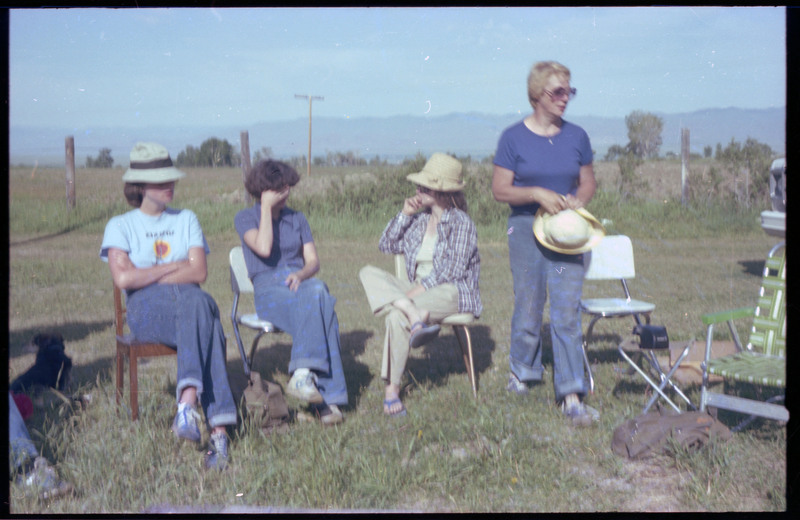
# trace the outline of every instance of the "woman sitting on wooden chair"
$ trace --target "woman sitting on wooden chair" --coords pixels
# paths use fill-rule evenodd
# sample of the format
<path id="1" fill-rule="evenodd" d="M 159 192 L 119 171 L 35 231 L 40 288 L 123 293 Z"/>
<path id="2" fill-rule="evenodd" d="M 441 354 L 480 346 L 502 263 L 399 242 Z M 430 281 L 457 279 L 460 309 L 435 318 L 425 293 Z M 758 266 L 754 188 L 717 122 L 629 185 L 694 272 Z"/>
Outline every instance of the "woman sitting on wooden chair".
<path id="1" fill-rule="evenodd" d="M 416 185 L 416 194 L 405 200 L 402 210 L 388 223 L 379 242 L 379 248 L 383 253 L 404 254 L 408 278 L 403 280 L 372 265 L 363 267 L 359 275 L 367 295 L 371 309 L 375 315 L 386 314 L 386 333 L 384 342 L 381 375 L 385 382 L 384 414 L 391 416 L 406 415 L 406 410 L 399 397 L 401 379 L 406 367 L 409 351 L 435 338 L 441 329 L 438 323 L 448 316 L 459 313 L 471 313 L 479 317 L 482 307 L 478 284 L 480 266 L 475 225 L 466 212 L 466 202 L 462 192 L 461 163 L 449 155 L 435 152 L 420 172 L 408 175 L 407 179 Z"/>
<path id="2" fill-rule="evenodd" d="M 196 215 L 188 209 L 179 210 L 166 206 L 172 201 L 176 181 L 186 175 L 174 167 L 166 149 L 156 143 L 138 143 L 130 154 L 130 167 L 123 176 L 125 196 L 129 204 L 136 209 L 110 219 L 105 230 L 100 255 L 109 265 L 114 284 L 127 292 L 127 322 L 132 334 L 140 341 L 159 342 L 176 348 L 178 361 L 177 388 L 178 409 L 172 428 L 177 438 L 199 443 L 201 438 L 196 407 L 199 398 L 211 432 L 210 445 L 205 462 L 207 468 L 223 469 L 227 464 L 228 454 L 227 425 L 236 425 L 237 410 L 229 384 L 226 366 L 226 344 L 218 307 L 212 297 L 199 287 L 207 278 L 206 255 L 209 251 Z"/>

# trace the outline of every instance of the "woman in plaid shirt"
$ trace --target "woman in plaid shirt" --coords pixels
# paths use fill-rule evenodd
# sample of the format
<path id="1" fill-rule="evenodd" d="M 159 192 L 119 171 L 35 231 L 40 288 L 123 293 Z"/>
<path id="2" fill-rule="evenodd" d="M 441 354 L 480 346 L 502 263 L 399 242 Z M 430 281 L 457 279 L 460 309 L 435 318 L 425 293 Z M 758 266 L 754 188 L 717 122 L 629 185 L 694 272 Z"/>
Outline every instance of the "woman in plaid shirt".
<path id="1" fill-rule="evenodd" d="M 418 347 L 435 338 L 440 330 L 439 322 L 449 315 L 469 312 L 477 317 L 483 312 L 478 283 L 480 267 L 476 227 L 466 212 L 466 202 L 463 195 L 462 167 L 459 161 L 446 154 L 434 153 L 420 172 L 408 175 L 408 179 L 417 186 L 416 194 L 405 200 L 402 210 L 389 222 L 379 241 L 379 249 L 386 254 L 404 254 L 407 279 L 401 279 L 372 265 L 364 266 L 359 275 L 366 292 L 371 309 L 375 315 L 385 315 L 386 326 L 381 373 L 385 385 L 384 413 L 391 416 L 407 414 L 399 396 L 401 379 L 405 369 L 410 349 Z"/>

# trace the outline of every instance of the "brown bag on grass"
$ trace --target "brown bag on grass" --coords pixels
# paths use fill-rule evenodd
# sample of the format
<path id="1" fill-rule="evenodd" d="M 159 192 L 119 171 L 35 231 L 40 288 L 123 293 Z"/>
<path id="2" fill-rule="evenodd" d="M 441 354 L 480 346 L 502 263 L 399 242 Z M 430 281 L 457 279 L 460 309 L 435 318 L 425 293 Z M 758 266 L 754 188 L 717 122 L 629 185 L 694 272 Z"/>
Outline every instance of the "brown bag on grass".
<path id="1" fill-rule="evenodd" d="M 280 386 L 274 383 L 262 380 L 258 372 L 252 371 L 248 385 L 244 392 L 245 405 L 248 415 L 251 419 L 253 424 L 259 425 L 262 431 L 267 434 L 274 433 L 283 433 L 288 430 L 289 410 Z"/>
<path id="2" fill-rule="evenodd" d="M 645 458 L 660 452 L 666 447 L 667 439 L 671 438 L 684 448 L 691 450 L 698 450 L 713 438 L 728 440 L 731 436 L 730 430 L 724 425 L 707 413 L 698 411 L 679 413 L 668 413 L 664 411 L 659 411 L 641 415 L 624 423 L 615 429 L 612 439 L 612 451 L 620 456 L 633 459 Z"/>

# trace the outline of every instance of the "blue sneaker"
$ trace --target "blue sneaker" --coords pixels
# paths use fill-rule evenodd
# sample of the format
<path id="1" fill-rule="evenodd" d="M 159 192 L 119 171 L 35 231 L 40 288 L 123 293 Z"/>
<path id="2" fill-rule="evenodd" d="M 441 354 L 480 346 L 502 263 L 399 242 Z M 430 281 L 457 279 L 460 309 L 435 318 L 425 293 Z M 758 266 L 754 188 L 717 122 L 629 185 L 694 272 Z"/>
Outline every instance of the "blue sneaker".
<path id="1" fill-rule="evenodd" d="M 211 436 L 209 448 L 205 456 L 205 465 L 206 469 L 224 470 L 227 466 L 228 460 L 228 440 L 227 436 L 224 432 L 212 434 Z"/>
<path id="2" fill-rule="evenodd" d="M 172 426 L 172 430 L 177 438 L 187 440 L 193 442 L 200 442 L 201 438 L 201 433 L 199 429 L 198 422 L 200 416 L 192 406 L 186 403 L 179 403 L 177 412 Z"/>
<path id="3" fill-rule="evenodd" d="M 73 486 L 69 483 L 64 481 L 59 478 L 55 470 L 44 457 L 36 457 L 35 461 L 31 464 L 26 464 L 26 466 L 17 477 L 17 483 L 25 489 L 37 494 L 42 500 L 48 500 L 73 493 Z"/>
<path id="4" fill-rule="evenodd" d="M 300 368 L 295 370 L 286 388 L 287 394 L 298 399 L 314 404 L 320 404 L 324 403 L 324 399 L 317 387 L 317 376 L 307 368 Z"/>
<path id="5" fill-rule="evenodd" d="M 508 383 L 506 389 L 509 393 L 513 393 L 519 395 L 527 395 L 529 391 L 528 385 L 524 382 L 519 380 L 516 374 L 510 373 Z"/>
<path id="6" fill-rule="evenodd" d="M 566 404 L 562 403 L 561 407 L 563 415 L 569 420 L 570 420 L 573 426 L 580 427 L 587 427 L 600 420 L 600 415 L 597 410 L 583 403 L 579 403 L 572 406 L 567 406 Z"/>

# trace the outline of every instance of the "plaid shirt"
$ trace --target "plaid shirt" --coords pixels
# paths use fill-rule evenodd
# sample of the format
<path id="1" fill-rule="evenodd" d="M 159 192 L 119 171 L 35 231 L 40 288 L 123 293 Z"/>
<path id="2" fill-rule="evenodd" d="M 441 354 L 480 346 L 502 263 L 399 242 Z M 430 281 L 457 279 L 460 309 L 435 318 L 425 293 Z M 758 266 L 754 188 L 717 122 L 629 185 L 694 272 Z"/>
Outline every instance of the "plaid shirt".
<path id="1" fill-rule="evenodd" d="M 456 284 L 459 296 L 459 312 L 469 312 L 478 317 L 483 309 L 479 289 L 480 258 L 477 246 L 477 233 L 475 225 L 466 212 L 452 208 L 444 211 L 437 228 L 437 238 L 433 258 L 433 270 L 428 276 L 420 280 L 421 285 L 427 289 L 446 283 Z M 379 242 L 379 251 L 390 254 L 404 254 L 408 279 L 415 280 L 416 260 L 431 214 L 427 212 L 421 212 L 409 217 L 401 212 L 388 223 Z"/>

